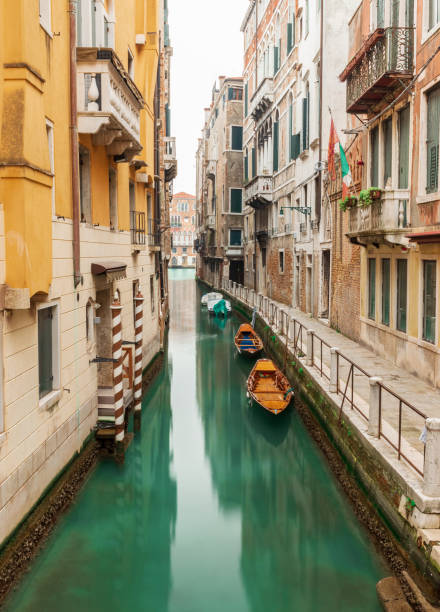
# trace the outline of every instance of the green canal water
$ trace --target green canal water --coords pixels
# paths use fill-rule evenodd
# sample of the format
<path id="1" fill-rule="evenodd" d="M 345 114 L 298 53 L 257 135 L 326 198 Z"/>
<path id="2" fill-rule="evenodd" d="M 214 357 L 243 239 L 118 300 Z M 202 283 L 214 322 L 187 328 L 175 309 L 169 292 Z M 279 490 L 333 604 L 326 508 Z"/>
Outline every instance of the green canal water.
<path id="1" fill-rule="evenodd" d="M 380 610 L 375 591 L 376 582 L 387 572 L 337 486 L 319 451 L 315 448 L 294 409 L 275 418 L 247 405 L 245 383 L 252 364 L 234 353 L 233 337 L 239 323 L 233 316 L 225 322 L 214 319 L 200 308 L 201 288 L 197 286 L 192 270 L 170 270 L 170 288 L 172 313 L 167 364 L 144 399 L 142 430 L 130 446 L 124 467 L 103 460 L 90 477 L 70 512 L 62 518 L 48 543 L 6 606 L 8 611 L 33 612 L 121 611 L 140 612 L 213 612 L 371 611 Z"/>

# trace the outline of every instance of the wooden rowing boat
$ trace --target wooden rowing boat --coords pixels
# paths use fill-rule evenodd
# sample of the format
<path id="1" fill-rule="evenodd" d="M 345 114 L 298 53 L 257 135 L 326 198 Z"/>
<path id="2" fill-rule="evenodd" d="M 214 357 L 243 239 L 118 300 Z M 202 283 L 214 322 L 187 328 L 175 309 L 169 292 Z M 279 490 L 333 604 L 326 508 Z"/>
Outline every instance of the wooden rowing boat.
<path id="1" fill-rule="evenodd" d="M 256 363 L 249 376 L 247 383 L 248 395 L 255 402 L 273 414 L 278 415 L 286 409 L 290 402 L 293 396 L 293 391 L 288 380 L 270 359 L 259 359 Z"/>
<path id="2" fill-rule="evenodd" d="M 263 343 L 261 339 L 257 334 L 250 324 L 245 323 L 240 326 L 234 339 L 235 345 L 239 353 L 245 355 L 253 357 L 258 355 L 263 350 Z"/>

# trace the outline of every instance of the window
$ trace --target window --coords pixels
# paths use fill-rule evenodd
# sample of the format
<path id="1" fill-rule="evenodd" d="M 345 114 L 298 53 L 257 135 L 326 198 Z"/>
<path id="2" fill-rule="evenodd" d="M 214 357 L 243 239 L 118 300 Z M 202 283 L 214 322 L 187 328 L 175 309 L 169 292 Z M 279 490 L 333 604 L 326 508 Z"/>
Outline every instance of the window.
<path id="1" fill-rule="evenodd" d="M 371 176 L 370 174 L 371 185 L 378 187 L 379 185 L 379 130 L 377 126 L 371 130 L 370 137 L 370 162 Z"/>
<path id="2" fill-rule="evenodd" d="M 429 4 L 429 17 L 428 26 L 429 30 L 433 28 L 440 20 L 440 1 L 438 0 L 428 0 Z"/>
<path id="3" fill-rule="evenodd" d="M 293 98 L 290 93 L 289 100 L 289 104 L 288 127 L 288 138 L 289 156 L 289 160 L 294 159 L 294 145 L 293 124 Z"/>
<path id="4" fill-rule="evenodd" d="M 47 33 L 51 34 L 51 0 L 39 0 L 39 11 L 40 25 L 45 29 Z"/>
<path id="5" fill-rule="evenodd" d="M 398 331 L 406 332 L 407 322 L 407 259 L 397 259 L 397 298 L 396 327 Z"/>
<path id="6" fill-rule="evenodd" d="M 151 312 L 154 313 L 155 309 L 155 296 L 154 279 L 154 275 L 150 275 L 150 290 L 151 308 Z"/>
<path id="7" fill-rule="evenodd" d="M 127 60 L 127 71 L 129 75 L 133 80 L 134 78 L 134 59 L 133 55 L 130 50 L 131 49 L 128 49 Z"/>
<path id="8" fill-rule="evenodd" d="M 234 188 L 230 190 L 230 212 L 233 213 L 242 213 L 242 189 L 236 189 Z"/>
<path id="9" fill-rule="evenodd" d="M 377 0 L 377 11 L 376 15 L 377 19 L 377 27 L 379 28 L 383 28 L 384 26 L 385 6 L 385 0 Z"/>
<path id="10" fill-rule="evenodd" d="M 228 90 L 228 100 L 231 101 L 241 101 L 243 98 L 243 91 L 241 88 L 237 88 L 229 87 Z"/>
<path id="11" fill-rule="evenodd" d="M 59 332 L 59 310 L 58 305 L 42 304 L 38 310 L 38 354 L 39 376 L 39 395 L 40 399 L 59 387 L 60 376 L 59 373 L 60 357 L 59 350 L 60 349 L 58 336 Z"/>
<path id="12" fill-rule="evenodd" d="M 368 295 L 368 318 L 375 320 L 375 305 L 376 283 L 376 258 L 368 258 L 368 284 L 369 288 Z"/>
<path id="13" fill-rule="evenodd" d="M 247 183 L 249 179 L 249 168 L 248 151 L 246 148 L 244 159 L 244 182 Z"/>
<path id="14" fill-rule="evenodd" d="M 174 246 L 172 249 L 172 253 L 177 253 L 177 250 Z"/>
<path id="15" fill-rule="evenodd" d="M 282 275 L 284 272 L 284 252 L 285 251 L 281 250 L 279 252 L 279 271 Z"/>
<path id="16" fill-rule="evenodd" d="M 294 7 L 293 0 L 289 0 L 289 14 L 288 18 L 289 20 L 287 24 L 287 53 L 288 55 L 295 45 L 295 12 Z"/>
<path id="17" fill-rule="evenodd" d="M 309 86 L 307 83 L 306 90 L 306 95 L 302 102 L 302 150 L 305 150 L 309 148 L 309 126 L 310 104 L 310 95 Z"/>
<path id="18" fill-rule="evenodd" d="M 277 111 L 275 123 L 273 125 L 273 171 L 277 173 L 279 166 L 279 162 L 278 158 L 279 150 L 279 116 Z"/>
<path id="19" fill-rule="evenodd" d="M 55 173 L 54 166 L 54 134 L 53 125 L 50 121 L 46 120 L 46 129 L 48 144 L 49 156 L 50 166 L 50 170 L 53 175 L 52 180 L 52 214 L 54 215 L 56 214 L 55 201 L 55 180 L 54 171 Z"/>
<path id="20" fill-rule="evenodd" d="M 427 185 L 426 189 L 427 193 L 432 193 L 438 191 L 439 152 L 439 129 L 440 107 L 440 88 L 437 88 L 428 93 L 427 98 L 427 160 Z"/>
<path id="21" fill-rule="evenodd" d="M 423 263 L 423 339 L 434 344 L 435 341 L 436 329 L 436 261 L 430 260 L 424 260 Z"/>
<path id="22" fill-rule="evenodd" d="M 237 150 L 241 151 L 242 149 L 242 140 L 243 128 L 240 126 L 232 126 L 231 129 L 231 149 L 233 150 Z"/>
<path id="23" fill-rule="evenodd" d="M 80 204 L 81 222 L 91 223 L 92 219 L 91 212 L 91 193 L 90 170 L 90 155 L 88 150 L 84 147 L 80 145 L 79 150 L 79 161 L 80 195 Z"/>
<path id="24" fill-rule="evenodd" d="M 390 324 L 390 259 L 386 258 L 387 259 L 382 259 L 382 322 L 385 326 Z"/>
<path id="25" fill-rule="evenodd" d="M 91 298 L 86 305 L 86 336 L 89 347 L 94 344 L 95 340 L 95 306 Z"/>
<path id="26" fill-rule="evenodd" d="M 109 167 L 109 220 L 111 229 L 116 229 L 118 225 L 117 202 L 117 177 L 115 169 Z"/>
<path id="27" fill-rule="evenodd" d="M 244 116 L 247 117 L 248 113 L 248 83 L 245 84 L 244 95 Z"/>
<path id="28" fill-rule="evenodd" d="M 187 253 L 187 247 L 183 247 L 182 249 L 183 253 Z"/>
<path id="29" fill-rule="evenodd" d="M 309 32 L 309 0 L 305 0 L 305 36 L 306 38 Z"/>
<path id="30" fill-rule="evenodd" d="M 387 186 L 387 182 L 392 176 L 392 119 L 391 117 L 383 122 L 383 128 L 384 150 L 384 179 L 383 184 L 385 188 Z"/>
<path id="31" fill-rule="evenodd" d="M 399 148 L 399 165 L 398 188 L 403 189 L 408 189 L 409 159 L 409 145 L 410 111 L 410 106 L 408 105 L 398 113 Z"/>
<path id="32" fill-rule="evenodd" d="M 242 233 L 241 229 L 231 229 L 230 232 L 230 238 L 229 242 L 230 246 L 241 246 L 242 244 Z"/>

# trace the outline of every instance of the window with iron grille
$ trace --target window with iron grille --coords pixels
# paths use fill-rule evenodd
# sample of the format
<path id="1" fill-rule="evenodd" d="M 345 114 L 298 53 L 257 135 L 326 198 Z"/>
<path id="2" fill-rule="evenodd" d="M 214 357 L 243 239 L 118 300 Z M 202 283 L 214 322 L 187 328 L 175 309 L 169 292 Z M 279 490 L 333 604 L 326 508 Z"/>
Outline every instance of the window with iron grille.
<path id="1" fill-rule="evenodd" d="M 397 259 L 397 298 L 396 327 L 398 331 L 406 332 L 407 326 L 407 259 Z"/>
<path id="2" fill-rule="evenodd" d="M 427 160 L 427 183 L 426 192 L 430 193 L 438 191 L 439 156 L 439 130 L 440 108 L 440 87 L 428 92 L 427 99 Z"/>

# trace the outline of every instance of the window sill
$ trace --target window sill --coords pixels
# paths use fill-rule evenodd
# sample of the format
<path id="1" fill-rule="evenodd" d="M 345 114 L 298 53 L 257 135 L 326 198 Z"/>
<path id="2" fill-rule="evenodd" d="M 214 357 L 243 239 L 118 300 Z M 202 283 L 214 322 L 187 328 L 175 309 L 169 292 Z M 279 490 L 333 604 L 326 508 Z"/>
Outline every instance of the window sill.
<path id="1" fill-rule="evenodd" d="M 422 36 L 420 44 L 423 45 L 435 34 L 440 30 L 440 22 L 439 21 L 434 27 L 429 30 L 424 29 L 422 32 Z"/>
<path id="2" fill-rule="evenodd" d="M 421 196 L 417 196 L 416 199 L 416 203 L 419 204 L 423 204 L 432 203 L 440 200 L 440 192 L 434 192 L 436 193 L 432 193 Z"/>
<path id="3" fill-rule="evenodd" d="M 63 390 L 59 389 L 49 393 L 45 396 L 39 400 L 39 409 L 42 411 L 46 411 L 52 409 L 59 401 L 61 399 L 62 391 Z"/>
<path id="4" fill-rule="evenodd" d="M 303 160 L 308 158 L 309 154 L 309 149 L 307 148 L 300 153 L 299 158 L 299 159 Z"/>

